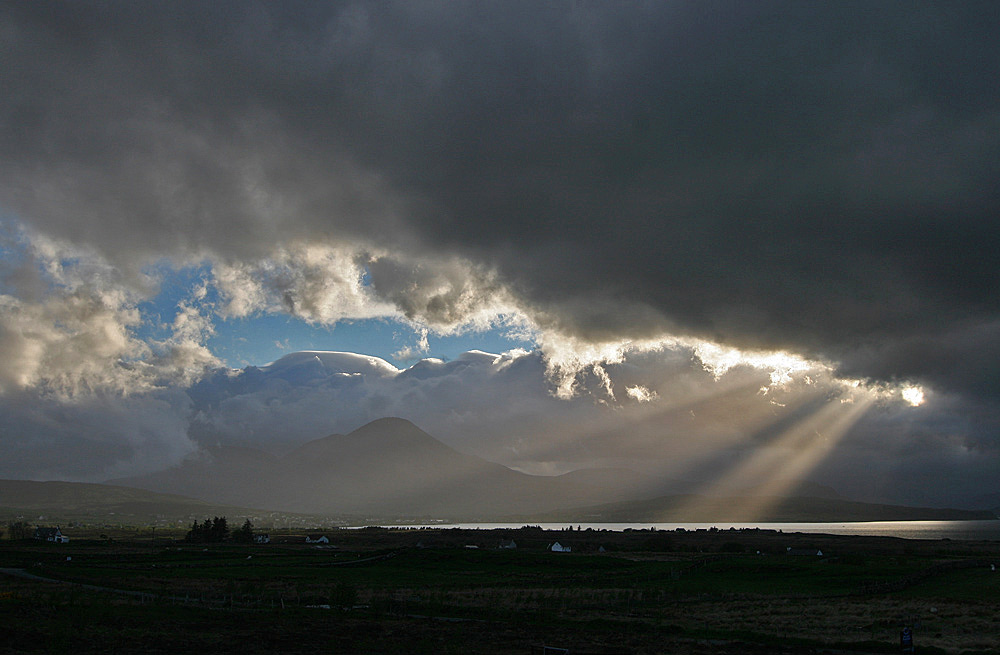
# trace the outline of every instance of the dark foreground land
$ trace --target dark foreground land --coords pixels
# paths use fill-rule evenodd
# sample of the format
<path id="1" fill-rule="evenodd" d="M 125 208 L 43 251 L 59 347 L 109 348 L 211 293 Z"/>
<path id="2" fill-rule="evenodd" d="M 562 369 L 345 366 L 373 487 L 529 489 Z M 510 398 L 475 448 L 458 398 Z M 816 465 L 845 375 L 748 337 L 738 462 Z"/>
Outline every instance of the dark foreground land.
<path id="1" fill-rule="evenodd" d="M 627 532 L 515 530 L 394 530 L 372 529 L 326 531 L 330 545 L 308 545 L 290 534 L 267 545 L 193 544 L 167 539 L 124 540 L 74 539 L 68 544 L 0 541 L 0 652 L 143 653 L 207 652 L 230 653 L 541 653 L 544 646 L 568 649 L 569 653 L 625 654 L 664 653 L 719 655 L 723 653 L 899 653 L 901 628 L 912 627 L 917 653 L 1000 653 L 1000 570 L 1000 542 L 929 541 L 780 533 L 765 531 Z M 572 553 L 552 553 L 545 548 L 556 541 L 574 548 Z M 517 549 L 497 548 L 513 539 Z"/>

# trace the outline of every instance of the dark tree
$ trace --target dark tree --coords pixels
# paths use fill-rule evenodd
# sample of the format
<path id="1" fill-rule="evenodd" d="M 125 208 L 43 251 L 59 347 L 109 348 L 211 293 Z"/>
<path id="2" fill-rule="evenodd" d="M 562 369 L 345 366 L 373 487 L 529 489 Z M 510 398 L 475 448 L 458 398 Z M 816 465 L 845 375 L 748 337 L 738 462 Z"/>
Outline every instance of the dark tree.
<path id="1" fill-rule="evenodd" d="M 226 517 L 215 517 L 212 519 L 206 519 L 201 523 L 195 520 L 186 536 L 186 540 L 191 542 L 204 543 L 208 542 L 215 543 L 226 541 L 230 536 L 228 527 Z"/>
<path id="2" fill-rule="evenodd" d="M 237 530 L 233 532 L 232 538 L 234 542 L 247 544 L 253 542 L 254 533 L 253 532 L 253 525 L 249 518 L 247 518 L 241 527 Z"/>
<path id="3" fill-rule="evenodd" d="M 205 541 L 204 535 L 201 524 L 196 520 L 195 520 L 185 537 L 186 541 L 193 542 L 201 542 Z"/>
<path id="4" fill-rule="evenodd" d="M 221 542 L 226 541 L 229 537 L 229 530 L 226 517 L 214 517 L 211 528 L 211 536 L 210 541 L 215 542 Z"/>

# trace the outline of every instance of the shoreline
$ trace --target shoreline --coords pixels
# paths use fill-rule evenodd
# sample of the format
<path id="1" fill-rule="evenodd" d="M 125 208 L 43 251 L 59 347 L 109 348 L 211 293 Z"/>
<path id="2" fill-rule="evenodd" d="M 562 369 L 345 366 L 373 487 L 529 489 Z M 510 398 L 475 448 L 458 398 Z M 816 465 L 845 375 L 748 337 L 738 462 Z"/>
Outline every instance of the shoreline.
<path id="1" fill-rule="evenodd" d="M 363 529 L 367 527 L 398 529 L 518 530 L 527 527 L 535 527 L 554 532 L 665 532 L 716 532 L 721 533 L 751 531 L 797 534 L 848 536 L 894 537 L 908 539 L 940 539 L 970 541 L 1000 541 L 1000 519 L 969 519 L 942 521 L 842 521 L 820 522 L 670 522 L 656 523 L 594 522 L 467 522 L 374 523 L 343 526 L 347 529 Z"/>

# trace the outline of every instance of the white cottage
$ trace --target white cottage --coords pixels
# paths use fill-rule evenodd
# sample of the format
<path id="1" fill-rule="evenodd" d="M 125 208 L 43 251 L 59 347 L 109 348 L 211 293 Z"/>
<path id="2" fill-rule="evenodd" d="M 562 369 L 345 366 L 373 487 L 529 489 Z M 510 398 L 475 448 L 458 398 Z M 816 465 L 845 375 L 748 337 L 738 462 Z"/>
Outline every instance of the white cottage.
<path id="1" fill-rule="evenodd" d="M 550 551 L 555 552 L 571 552 L 572 548 L 569 546 L 563 546 L 558 542 L 554 542 L 549 548 Z"/>

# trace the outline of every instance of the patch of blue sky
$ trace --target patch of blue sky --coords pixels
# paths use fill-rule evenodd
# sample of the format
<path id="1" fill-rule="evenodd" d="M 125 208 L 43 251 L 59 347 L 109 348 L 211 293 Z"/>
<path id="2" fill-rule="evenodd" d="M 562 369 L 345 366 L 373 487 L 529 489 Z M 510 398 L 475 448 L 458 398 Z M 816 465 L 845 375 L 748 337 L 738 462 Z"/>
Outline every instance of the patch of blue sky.
<path id="1" fill-rule="evenodd" d="M 154 346 L 172 336 L 172 325 L 181 303 L 194 303 L 210 316 L 215 329 L 205 345 L 228 367 L 262 366 L 291 352 L 306 350 L 325 350 L 351 352 L 376 356 L 403 368 L 425 357 L 451 360 L 470 350 L 500 353 L 517 348 L 529 350 L 536 345 L 529 340 L 509 336 L 509 330 L 502 327 L 447 336 L 429 334 L 426 339 L 427 350 L 421 349 L 422 333 L 409 323 L 386 318 L 343 321 L 333 326 L 313 324 L 285 314 L 263 313 L 244 318 L 228 319 L 215 315 L 212 309 L 218 299 L 216 290 L 209 284 L 205 298 L 194 299 L 192 293 L 212 278 L 209 264 L 176 268 L 167 260 L 149 266 L 143 271 L 160 284 L 156 295 L 137 304 L 142 322 L 134 328 L 134 336 Z M 5 272 L 10 273 L 28 262 L 28 243 L 16 225 L 0 220 L 0 258 Z M 0 273 L 0 293 L 16 293 L 9 278 Z M 63 265 L 72 266 L 74 261 L 63 261 Z"/>
<path id="2" fill-rule="evenodd" d="M 287 314 L 264 312 L 241 318 L 225 318 L 214 313 L 213 307 L 218 300 L 217 291 L 209 284 L 206 297 L 195 303 L 212 320 L 214 332 L 204 345 L 225 365 L 232 368 L 266 365 L 288 353 L 305 350 L 341 351 L 377 356 L 403 369 L 426 356 L 451 360 L 470 350 L 500 353 L 519 348 L 530 350 L 536 345 L 529 340 L 508 336 L 509 330 L 502 327 L 450 336 L 427 335 L 427 351 L 421 350 L 422 333 L 411 324 L 389 318 L 345 320 L 331 326 L 311 323 Z M 212 278 L 209 265 L 176 269 L 165 262 L 147 268 L 145 272 L 161 282 L 157 295 L 139 304 L 142 322 L 135 330 L 135 337 L 152 344 L 170 337 L 175 316 L 181 303 L 192 302 L 192 292 Z"/>
<path id="3" fill-rule="evenodd" d="M 174 269 L 168 261 L 146 267 L 143 272 L 160 282 L 157 295 L 138 304 L 138 309 L 142 318 L 142 324 L 136 329 L 135 336 L 144 341 L 160 341 L 171 336 L 171 326 L 182 302 L 191 302 L 194 290 L 203 285 L 210 277 L 210 267 L 206 265 Z M 214 300 L 212 287 L 208 287 L 209 295 L 205 300 Z"/>
<path id="4" fill-rule="evenodd" d="M 215 332 L 208 341 L 207 345 L 210 351 L 227 365 L 233 368 L 241 368 L 249 365 L 262 366 L 278 359 L 288 353 L 305 350 L 330 350 L 354 352 L 382 356 L 385 343 L 392 341 L 392 329 L 381 320 L 369 320 L 352 323 L 343 322 L 335 326 L 313 324 L 286 314 L 265 313 L 241 318 L 215 318 Z"/>

